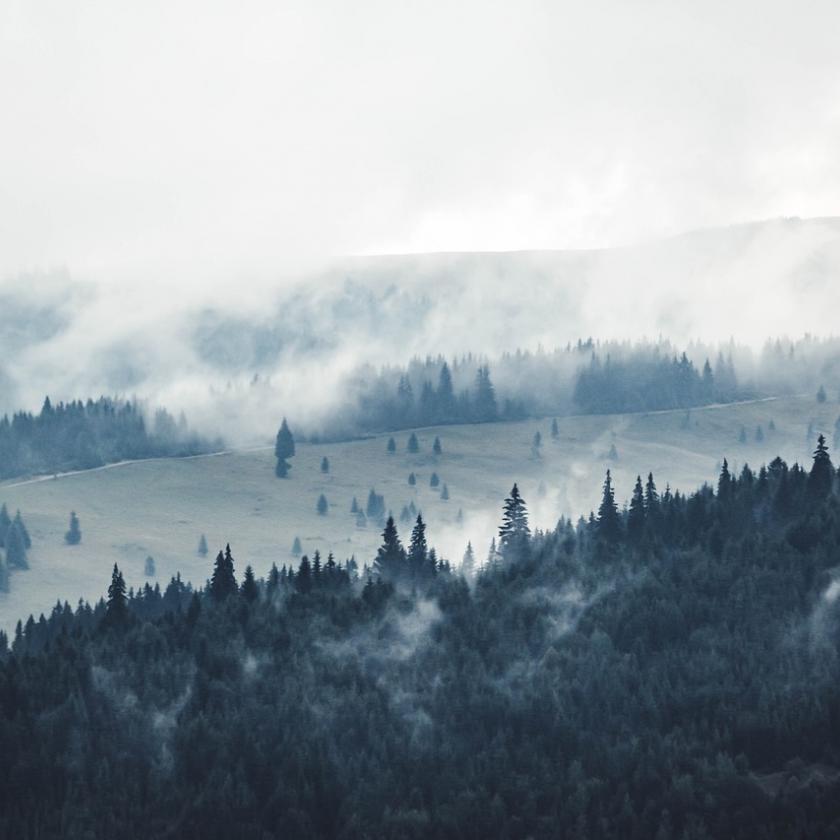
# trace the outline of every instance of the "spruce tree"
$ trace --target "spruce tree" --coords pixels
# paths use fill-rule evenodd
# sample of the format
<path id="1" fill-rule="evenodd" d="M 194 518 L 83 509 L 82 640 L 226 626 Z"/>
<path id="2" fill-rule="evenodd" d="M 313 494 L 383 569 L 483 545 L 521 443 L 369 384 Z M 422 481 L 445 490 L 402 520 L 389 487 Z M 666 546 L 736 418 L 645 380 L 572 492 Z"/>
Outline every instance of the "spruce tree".
<path id="1" fill-rule="evenodd" d="M 302 548 L 300 539 L 297 535 L 293 540 L 293 544 L 291 550 L 291 554 L 294 556 L 300 556 L 302 552 Z"/>
<path id="2" fill-rule="evenodd" d="M 434 441 L 433 447 L 433 451 L 435 455 L 442 455 L 442 447 L 440 439 L 437 435 Z"/>
<path id="3" fill-rule="evenodd" d="M 599 536 L 609 542 L 614 542 L 621 538 L 621 523 L 614 495 L 610 470 L 607 470 L 603 489 L 602 500 L 598 512 L 597 523 Z"/>
<path id="4" fill-rule="evenodd" d="M 74 510 L 70 515 L 69 529 L 65 534 L 65 542 L 69 545 L 78 545 L 81 541 L 82 537 L 79 520 Z"/>
<path id="5" fill-rule="evenodd" d="M 6 535 L 11 525 L 12 521 L 9 515 L 5 502 L 0 508 L 0 547 L 4 547 Z"/>
<path id="6" fill-rule="evenodd" d="M 406 559 L 404 550 L 400 542 L 398 534 L 393 518 L 389 516 L 382 534 L 383 542 L 377 553 L 374 563 L 374 568 L 384 580 L 395 580 L 401 577 Z"/>
<path id="7" fill-rule="evenodd" d="M 147 556 L 144 565 L 144 575 L 147 577 L 154 577 L 156 574 L 156 566 L 154 558 L 151 556 Z"/>
<path id="8" fill-rule="evenodd" d="M 208 553 L 208 546 L 206 538 L 204 534 L 202 533 L 199 540 L 197 552 L 199 556 L 205 557 Z"/>
<path id="9" fill-rule="evenodd" d="M 528 523 L 527 507 L 524 500 L 521 496 L 518 487 L 515 482 L 509 497 L 505 499 L 503 510 L 502 523 L 499 530 L 499 550 L 506 555 L 511 552 L 519 552 L 527 545 L 527 541 L 530 536 L 530 529 Z"/>
<path id="10" fill-rule="evenodd" d="M 351 514 L 357 514 L 359 510 L 358 502 L 356 497 L 354 496 L 352 500 L 351 506 L 350 510 Z"/>
<path id="11" fill-rule="evenodd" d="M 244 574 L 243 580 L 240 591 L 242 596 L 247 603 L 252 603 L 258 599 L 259 592 L 252 567 L 247 564 Z"/>
<path id="12" fill-rule="evenodd" d="M 414 472 L 411 472 L 408 477 L 408 482 L 409 486 L 415 486 L 416 484 L 416 477 Z"/>
<path id="13" fill-rule="evenodd" d="M 534 434 L 532 442 L 532 454 L 534 458 L 539 458 L 541 454 L 542 438 L 541 434 L 538 429 Z"/>
<path id="14" fill-rule="evenodd" d="M 28 551 L 32 546 L 32 542 L 28 531 L 23 521 L 20 511 L 17 509 L 13 523 L 20 531 L 24 541 L 25 547 Z"/>
<path id="15" fill-rule="evenodd" d="M 418 577 L 424 572 L 427 564 L 428 556 L 428 547 L 425 533 L 426 527 L 421 515 L 418 515 L 414 526 L 412 530 L 411 535 L 408 553 L 408 562 L 410 570 L 413 576 Z"/>
<path id="16" fill-rule="evenodd" d="M 25 539 L 20 529 L 14 521 L 6 533 L 6 563 L 10 569 L 22 569 L 24 570 L 29 568 L 26 548 Z"/>
<path id="17" fill-rule="evenodd" d="M 641 539 L 644 533 L 646 513 L 644 492 L 641 477 L 637 475 L 637 479 L 633 494 L 630 502 L 627 521 L 628 536 L 633 540 L 637 542 Z"/>
<path id="18" fill-rule="evenodd" d="M 394 454 L 396 451 L 396 442 L 394 438 L 390 437 L 387 444 L 387 450 L 388 454 Z"/>
<path id="19" fill-rule="evenodd" d="M 295 443 L 285 417 L 284 417 L 276 437 L 275 450 L 275 455 L 277 462 L 275 472 L 278 477 L 286 477 L 290 466 L 286 461 L 295 455 Z"/>
<path id="20" fill-rule="evenodd" d="M 463 556 L 461 567 L 461 571 L 464 577 L 469 580 L 474 576 L 475 570 L 475 560 L 474 551 L 470 540 Z"/>
<path id="21" fill-rule="evenodd" d="M 9 572 L 8 565 L 5 558 L 1 552 L 0 555 L 0 592 L 9 592 Z M 3 651 L 0 649 L 0 658 L 2 658 Z"/>
<path id="22" fill-rule="evenodd" d="M 440 370 L 438 386 L 436 394 L 437 412 L 437 419 L 443 423 L 449 423 L 456 419 L 456 404 L 451 374 L 448 366 L 445 361 Z"/>
<path id="23" fill-rule="evenodd" d="M 656 517 L 659 512 L 659 497 L 652 472 L 649 473 L 645 487 L 645 510 L 648 518 Z"/>
<path id="24" fill-rule="evenodd" d="M 441 491 L 441 500 L 447 501 L 451 498 L 449 493 L 448 486 L 444 484 Z"/>
<path id="25" fill-rule="evenodd" d="M 127 613 L 126 585 L 123 576 L 116 563 L 113 568 L 111 582 L 108 588 L 108 595 L 105 618 L 106 622 L 112 625 L 121 623 L 125 620 Z"/>
<path id="26" fill-rule="evenodd" d="M 409 438 L 407 446 L 407 451 L 412 454 L 415 454 L 419 452 L 419 442 L 416 435 L 413 431 Z"/>
<path id="27" fill-rule="evenodd" d="M 834 478 L 834 470 L 824 435 L 820 434 L 818 438 L 817 447 L 813 454 L 813 463 L 808 478 L 808 490 L 810 495 L 817 500 L 825 498 L 832 493 Z"/>
<path id="28" fill-rule="evenodd" d="M 308 556 L 304 555 L 301 559 L 297 573 L 294 579 L 295 586 L 300 593 L 308 593 L 312 588 L 312 576 L 311 565 Z"/>
<path id="29" fill-rule="evenodd" d="M 227 544 L 224 554 L 220 551 L 216 559 L 210 585 L 210 593 L 216 601 L 221 601 L 238 592 L 238 588 L 234 573 L 234 565 L 229 544 Z"/>
<path id="30" fill-rule="evenodd" d="M 430 487 L 435 488 L 439 486 L 440 482 L 439 477 L 436 472 L 432 472 L 430 479 Z"/>
<path id="31" fill-rule="evenodd" d="M 553 418 L 551 425 L 551 435 L 552 439 L 557 440 L 559 437 L 559 428 L 558 423 L 556 418 Z"/>
<path id="32" fill-rule="evenodd" d="M 324 456 L 321 462 L 321 472 L 325 474 L 330 472 L 330 464 L 328 458 Z"/>
<path id="33" fill-rule="evenodd" d="M 321 494 L 318 499 L 316 508 L 318 515 L 322 516 L 326 516 L 328 512 L 328 502 L 324 494 Z"/>
<path id="34" fill-rule="evenodd" d="M 491 381 L 489 367 L 485 366 L 479 367 L 476 375 L 475 396 L 474 404 L 475 418 L 478 422 L 492 422 L 498 419 L 498 412 L 494 388 Z"/>

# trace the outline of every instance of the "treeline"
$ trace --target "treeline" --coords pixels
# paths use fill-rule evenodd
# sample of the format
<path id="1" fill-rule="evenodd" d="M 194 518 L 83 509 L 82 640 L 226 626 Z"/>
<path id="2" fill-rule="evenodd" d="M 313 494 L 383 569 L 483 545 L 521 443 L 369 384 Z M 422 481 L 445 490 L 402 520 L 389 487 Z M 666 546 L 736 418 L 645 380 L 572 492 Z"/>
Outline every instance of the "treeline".
<path id="1" fill-rule="evenodd" d="M 239 577 L 231 550 L 218 553 L 208 588 L 194 591 L 175 577 L 167 587 L 130 592 L 114 566 L 107 602 L 72 609 L 65 604 L 17 629 L 9 650 L 0 637 L 0 837 L 360 838 L 679 838 L 831 837 L 840 834 L 840 589 L 834 577 L 840 543 L 838 480 L 823 440 L 808 470 L 777 459 L 756 473 L 746 467 L 735 477 L 725 463 L 716 485 L 689 495 L 658 489 L 654 477 L 639 478 L 626 509 L 619 506 L 608 474 L 599 511 L 575 524 L 562 519 L 552 531 L 531 533 L 526 502 L 515 488 L 505 503 L 498 537 L 480 572 L 462 574 L 432 557 L 421 518 L 404 545 L 392 521 L 387 522 L 382 547 L 367 569 L 317 556 L 258 580 L 249 566 Z"/>
<path id="2" fill-rule="evenodd" d="M 87 469 L 118 461 L 154 457 L 191 455 L 209 451 L 219 446 L 219 442 L 206 440 L 191 432 L 183 415 L 177 420 L 164 409 L 157 409 L 149 429 L 142 407 L 136 402 L 102 397 L 92 400 L 53 404 L 47 396 L 40 413 L 20 412 L 0 418 L 0 479 L 33 474 L 46 474 L 78 469 Z"/>
<path id="3" fill-rule="evenodd" d="M 352 403 L 332 425 L 331 433 L 376 432 L 440 424 L 488 422 L 577 413 L 589 414 L 685 408 L 740 399 L 754 395 L 755 387 L 740 384 L 731 352 L 718 352 L 714 365 L 704 353 L 709 348 L 691 347 L 695 361 L 686 353 L 677 353 L 669 343 L 648 344 L 596 343 L 591 339 L 549 352 L 515 351 L 492 361 L 471 354 L 449 360 L 439 356 L 414 360 L 405 367 L 362 368 L 346 384 Z"/>

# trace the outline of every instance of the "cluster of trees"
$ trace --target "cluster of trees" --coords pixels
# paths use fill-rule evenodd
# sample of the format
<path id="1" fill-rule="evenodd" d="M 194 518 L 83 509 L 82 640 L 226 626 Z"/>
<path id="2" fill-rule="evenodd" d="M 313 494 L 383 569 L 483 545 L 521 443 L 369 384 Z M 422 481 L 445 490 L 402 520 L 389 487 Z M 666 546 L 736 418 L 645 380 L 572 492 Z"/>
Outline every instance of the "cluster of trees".
<path id="1" fill-rule="evenodd" d="M 117 461 L 155 457 L 192 455 L 218 448 L 219 442 L 207 441 L 190 432 L 183 414 L 177 421 L 163 409 L 156 410 L 150 429 L 141 406 L 136 402 L 103 397 L 93 400 L 53 404 L 47 396 L 40 413 L 20 412 L 0 418 L 0 479 L 24 475 L 92 468 Z"/>
<path id="2" fill-rule="evenodd" d="M 382 546 L 369 569 L 314 556 L 259 580 L 248 566 L 239 580 L 231 549 L 218 553 L 208 588 L 194 591 L 178 579 L 132 593 L 115 566 L 107 599 L 94 606 L 57 605 L 51 615 L 19 625 L 11 644 L 0 635 L 0 835 L 12 837 L 156 836 L 271 838 L 582 837 L 681 838 L 828 837 L 840 834 L 840 600 L 834 575 L 840 543 L 839 481 L 823 439 L 808 469 L 777 459 L 756 473 L 745 466 L 736 477 L 725 463 L 716 484 L 686 496 L 639 477 L 627 508 L 620 508 L 608 474 L 599 510 L 575 523 L 562 519 L 552 531 L 531 531 L 525 501 L 515 486 L 505 503 L 498 541 L 480 570 L 471 544 L 462 575 L 435 558 L 419 515 L 405 547 L 391 518 L 385 524 Z"/>

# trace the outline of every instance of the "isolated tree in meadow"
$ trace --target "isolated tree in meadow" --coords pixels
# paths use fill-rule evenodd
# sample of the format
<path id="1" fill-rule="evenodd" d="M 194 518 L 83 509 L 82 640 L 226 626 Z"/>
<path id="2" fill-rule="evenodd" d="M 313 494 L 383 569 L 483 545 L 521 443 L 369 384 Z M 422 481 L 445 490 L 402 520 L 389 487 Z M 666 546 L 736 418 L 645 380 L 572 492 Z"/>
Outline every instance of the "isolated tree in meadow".
<path id="1" fill-rule="evenodd" d="M 275 472 L 278 477 L 286 477 L 290 466 L 286 461 L 295 455 L 295 445 L 293 436 L 290 430 L 285 417 L 284 417 L 276 437 L 275 450 L 275 455 L 277 462 Z"/>
<path id="2" fill-rule="evenodd" d="M 204 534 L 202 533 L 199 540 L 198 547 L 197 551 L 198 555 L 203 557 L 208 554 L 208 546 L 206 538 Z"/>
<path id="3" fill-rule="evenodd" d="M 23 521 L 20 510 L 17 510 L 12 524 L 17 527 L 20 531 L 24 541 L 25 547 L 28 551 L 32 546 L 32 542 L 28 531 Z"/>
<path id="4" fill-rule="evenodd" d="M 440 482 L 439 477 L 436 472 L 432 472 L 430 479 L 430 487 L 435 488 L 439 486 Z"/>
<path id="5" fill-rule="evenodd" d="M 6 563 L 10 569 L 28 569 L 27 551 L 24 537 L 17 525 L 13 522 L 6 534 Z"/>
<path id="6" fill-rule="evenodd" d="M 325 455 L 322 459 L 320 468 L 322 473 L 330 473 L 330 463 L 328 458 Z"/>
<path id="7" fill-rule="evenodd" d="M 776 431 L 776 425 L 774 420 L 772 419 L 771 418 L 768 424 L 768 429 L 771 433 Z"/>
<path id="8" fill-rule="evenodd" d="M 393 517 L 389 516 L 382 534 L 383 542 L 378 551 L 374 563 L 374 568 L 383 579 L 394 580 L 400 577 L 403 571 L 406 560 L 405 551 L 402 547 Z"/>
<path id="9" fill-rule="evenodd" d="M 387 444 L 387 450 L 388 454 L 394 454 L 396 451 L 396 442 L 394 438 L 390 437 Z"/>
<path id="10" fill-rule="evenodd" d="M 419 452 L 419 442 L 416 434 L 412 432 L 408 440 L 407 447 L 407 451 L 410 453 L 415 454 Z"/>
<path id="11" fill-rule="evenodd" d="M 825 389 L 823 385 L 820 385 L 816 396 L 817 402 L 821 404 L 825 403 L 827 399 L 827 394 Z"/>
<path id="12" fill-rule="evenodd" d="M 455 521 L 458 526 L 462 527 L 464 518 L 463 511 L 460 507 L 457 513 Z"/>
<path id="13" fill-rule="evenodd" d="M 247 603 L 252 603 L 258 599 L 259 592 L 252 567 L 248 564 L 245 570 L 242 584 L 240 590 L 242 596 Z"/>
<path id="14" fill-rule="evenodd" d="M 638 542 L 644 534 L 646 514 L 644 492 L 641 477 L 637 475 L 637 479 L 629 506 L 627 522 L 628 536 L 633 540 Z"/>
<path id="15" fill-rule="evenodd" d="M 352 500 L 350 511 L 352 515 L 358 513 L 359 509 L 357 498 L 354 496 Z"/>
<path id="16" fill-rule="evenodd" d="M 434 440 L 433 449 L 434 454 L 438 456 L 442 454 L 442 447 L 440 439 L 437 435 Z"/>
<path id="17" fill-rule="evenodd" d="M 123 576 L 116 563 L 113 566 L 111 582 L 108 588 L 108 596 L 106 605 L 105 622 L 111 625 L 115 625 L 123 622 L 127 615 L 127 609 L 126 586 Z"/>
<path id="18" fill-rule="evenodd" d="M 442 488 L 441 495 L 441 499 L 447 502 L 450 498 L 448 487 L 445 483 Z"/>
<path id="19" fill-rule="evenodd" d="M 326 498 L 324 494 L 321 494 L 318 499 L 316 508 L 318 515 L 322 516 L 326 516 L 328 512 L 328 503 Z"/>
<path id="20" fill-rule="evenodd" d="M 557 418 L 553 418 L 551 425 L 551 435 L 552 439 L 557 440 L 559 437 L 559 428 Z"/>
<path id="21" fill-rule="evenodd" d="M 416 484 L 416 477 L 414 472 L 411 472 L 408 477 L 408 482 L 409 486 L 415 486 Z"/>
<path id="22" fill-rule="evenodd" d="M 526 504 L 519 491 L 518 484 L 514 483 L 510 496 L 505 499 L 503 508 L 502 523 L 499 529 L 499 550 L 506 554 L 511 551 L 520 551 L 526 544 L 530 534 Z"/>
<path id="23" fill-rule="evenodd" d="M 739 434 L 739 443 L 746 444 L 748 439 L 747 434 L 746 427 L 742 425 Z"/>
<path id="24" fill-rule="evenodd" d="M 820 434 L 818 438 L 817 447 L 813 454 L 813 463 L 808 478 L 808 492 L 814 499 L 822 499 L 831 494 L 834 480 L 834 469 L 830 458 L 827 444 L 824 436 Z"/>
<path id="25" fill-rule="evenodd" d="M 238 592 L 238 587 L 235 579 L 234 564 L 229 543 L 224 553 L 220 551 L 216 559 L 210 583 L 210 593 L 215 600 L 221 601 Z"/>
<path id="26" fill-rule="evenodd" d="M 294 539 L 292 547 L 291 552 L 293 556 L 300 556 L 302 552 L 302 548 L 300 539 L 297 535 Z"/>
<path id="27" fill-rule="evenodd" d="M 81 541 L 82 537 L 79 520 L 74 510 L 70 515 L 69 529 L 65 534 L 65 542 L 69 545 L 78 545 Z"/>
<path id="28" fill-rule="evenodd" d="M 599 536 L 609 542 L 616 542 L 621 537 L 621 523 L 614 495 L 610 470 L 607 470 L 603 487 L 602 500 L 598 512 L 597 523 Z"/>
<path id="29" fill-rule="evenodd" d="M 474 576 L 475 570 L 475 560 L 474 551 L 470 540 L 468 543 L 462 559 L 461 570 L 463 576 L 469 580 Z"/>
<path id="30" fill-rule="evenodd" d="M 154 558 L 151 556 L 147 556 L 145 560 L 144 567 L 144 575 L 147 577 L 154 577 L 156 574 L 156 567 Z"/>
<path id="31" fill-rule="evenodd" d="M 755 442 L 759 443 L 763 442 L 765 437 L 763 429 L 760 424 L 756 427 L 755 436 Z"/>

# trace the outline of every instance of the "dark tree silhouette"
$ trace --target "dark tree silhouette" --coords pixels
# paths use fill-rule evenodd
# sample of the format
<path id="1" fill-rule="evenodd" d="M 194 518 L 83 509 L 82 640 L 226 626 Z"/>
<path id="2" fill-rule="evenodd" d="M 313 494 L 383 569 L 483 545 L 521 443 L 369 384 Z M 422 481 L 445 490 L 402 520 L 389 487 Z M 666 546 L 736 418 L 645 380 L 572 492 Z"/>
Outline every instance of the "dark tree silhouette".
<path id="1" fill-rule="evenodd" d="M 69 545 L 78 545 L 81 541 L 82 537 L 79 520 L 74 510 L 70 515 L 69 529 L 65 534 L 65 542 Z"/>
<path id="2" fill-rule="evenodd" d="M 285 417 L 284 417 L 276 437 L 275 448 L 275 455 L 277 462 L 275 470 L 275 474 L 279 477 L 286 477 L 290 466 L 286 461 L 295 455 L 295 445 L 293 436 L 290 430 Z"/>
<path id="3" fill-rule="evenodd" d="M 597 520 L 599 537 L 609 542 L 617 542 L 621 536 L 621 523 L 614 495 L 610 470 L 607 470 L 603 487 L 602 500 L 599 507 Z"/>
<path id="4" fill-rule="evenodd" d="M 210 583 L 210 593 L 215 600 L 221 601 L 238 592 L 238 587 L 235 579 L 234 564 L 229 543 L 224 552 L 219 552 L 216 559 Z"/>
<path id="5" fill-rule="evenodd" d="M 512 487 L 510 496 L 505 499 L 503 510 L 502 521 L 499 531 L 499 549 L 506 556 L 511 553 L 515 554 L 521 552 L 526 545 L 530 534 L 528 519 L 527 508 L 516 483 Z"/>

